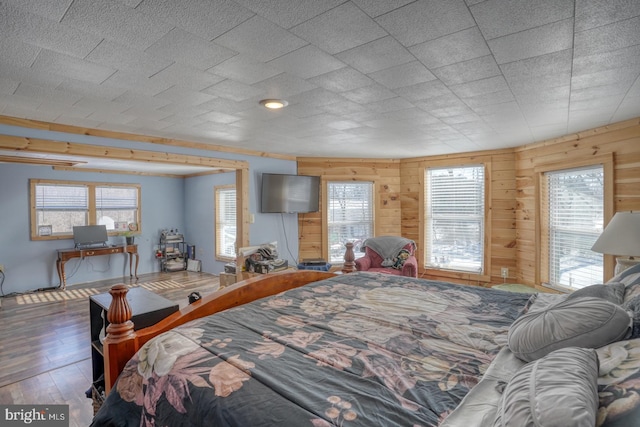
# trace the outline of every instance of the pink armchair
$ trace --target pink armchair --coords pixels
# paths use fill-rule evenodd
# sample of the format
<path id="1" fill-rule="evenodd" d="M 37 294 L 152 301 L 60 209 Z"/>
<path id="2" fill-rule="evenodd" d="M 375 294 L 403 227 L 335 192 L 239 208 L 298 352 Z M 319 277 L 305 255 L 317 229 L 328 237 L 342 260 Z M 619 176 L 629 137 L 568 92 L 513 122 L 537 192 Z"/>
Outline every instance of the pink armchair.
<path id="1" fill-rule="evenodd" d="M 355 260 L 356 269 L 359 271 L 367 271 L 376 272 L 413 277 L 417 277 L 418 270 L 415 255 L 415 245 L 414 241 L 404 238 L 395 236 L 380 236 L 365 240 L 362 246 L 365 251 L 365 255 Z"/>

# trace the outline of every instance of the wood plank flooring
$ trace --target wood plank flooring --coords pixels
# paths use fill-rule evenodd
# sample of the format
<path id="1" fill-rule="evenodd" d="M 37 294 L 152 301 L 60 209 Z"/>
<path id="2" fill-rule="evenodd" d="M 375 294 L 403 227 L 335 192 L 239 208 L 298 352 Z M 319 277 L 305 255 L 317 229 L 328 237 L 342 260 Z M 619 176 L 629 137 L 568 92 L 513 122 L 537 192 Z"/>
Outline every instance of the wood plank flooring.
<path id="1" fill-rule="evenodd" d="M 137 283 L 126 278 L 69 286 L 66 291 L 47 291 L 18 296 L 3 298 L 0 313 L 0 404 L 68 404 L 70 408 L 70 427 L 85 427 L 89 425 L 93 416 L 92 400 L 84 396 L 91 383 L 91 371 L 89 325 L 89 295 L 105 292 L 114 284 L 119 283 L 142 286 L 179 304 L 181 308 L 188 305 L 188 295 L 195 290 L 204 296 L 219 289 L 219 277 L 205 273 L 181 271 L 169 273 L 156 273 L 141 275 Z M 162 282 L 157 286 L 147 287 L 148 283 Z"/>

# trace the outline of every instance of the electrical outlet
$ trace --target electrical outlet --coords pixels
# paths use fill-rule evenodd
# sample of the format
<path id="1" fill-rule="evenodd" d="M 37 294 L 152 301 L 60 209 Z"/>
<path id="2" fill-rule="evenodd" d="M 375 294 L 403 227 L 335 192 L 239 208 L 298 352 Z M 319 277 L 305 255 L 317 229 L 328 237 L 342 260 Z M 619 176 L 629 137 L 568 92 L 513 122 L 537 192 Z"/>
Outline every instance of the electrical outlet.
<path id="1" fill-rule="evenodd" d="M 504 278 L 508 278 L 509 273 L 509 269 L 506 267 L 502 267 L 501 270 L 501 277 Z"/>

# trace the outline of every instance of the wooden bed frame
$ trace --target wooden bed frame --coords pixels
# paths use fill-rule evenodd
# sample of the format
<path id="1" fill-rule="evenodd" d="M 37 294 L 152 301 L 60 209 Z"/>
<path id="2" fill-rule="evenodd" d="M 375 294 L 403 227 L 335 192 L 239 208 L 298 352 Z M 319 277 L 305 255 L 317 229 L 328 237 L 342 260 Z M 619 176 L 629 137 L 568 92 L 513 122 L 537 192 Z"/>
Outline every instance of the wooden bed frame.
<path id="1" fill-rule="evenodd" d="M 132 316 L 132 311 L 126 299 L 127 286 L 123 284 L 115 285 L 109 291 L 113 298 L 107 313 L 107 318 L 110 323 L 106 330 L 107 334 L 103 343 L 105 389 L 108 394 L 127 362 L 138 350 L 141 346 L 152 338 L 184 323 L 262 298 L 273 295 L 317 281 L 333 277 L 336 273 L 308 270 L 287 270 L 281 272 L 266 274 L 239 282 L 207 296 L 189 305 L 152 326 L 135 331 Z M 355 271 L 353 244 L 347 243 L 342 273 Z"/>
<path id="2" fill-rule="evenodd" d="M 212 293 L 176 312 L 154 325 L 134 332 L 134 325 L 131 319 L 132 313 L 126 298 L 127 286 L 123 284 L 113 286 L 109 292 L 113 299 L 108 311 L 107 317 L 110 323 L 107 329 L 107 334 L 103 343 L 105 366 L 105 387 L 107 394 L 127 362 L 137 351 L 141 346 L 152 338 L 175 327 L 196 319 L 206 316 L 262 298 L 269 296 L 313 282 L 335 276 L 335 273 L 306 270 L 297 271 L 292 270 L 267 274 L 242 281 L 227 287 L 217 292 Z"/>

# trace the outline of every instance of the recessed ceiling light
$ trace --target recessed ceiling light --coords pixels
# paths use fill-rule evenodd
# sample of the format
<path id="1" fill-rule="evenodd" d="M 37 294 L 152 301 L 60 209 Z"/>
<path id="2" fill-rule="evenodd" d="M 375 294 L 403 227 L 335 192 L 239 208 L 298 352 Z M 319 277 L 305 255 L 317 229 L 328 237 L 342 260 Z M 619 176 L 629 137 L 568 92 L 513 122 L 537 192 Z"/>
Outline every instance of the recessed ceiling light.
<path id="1" fill-rule="evenodd" d="M 276 99 L 264 99 L 259 102 L 260 104 L 269 109 L 279 109 L 284 107 L 288 105 L 288 102 L 284 100 Z"/>

